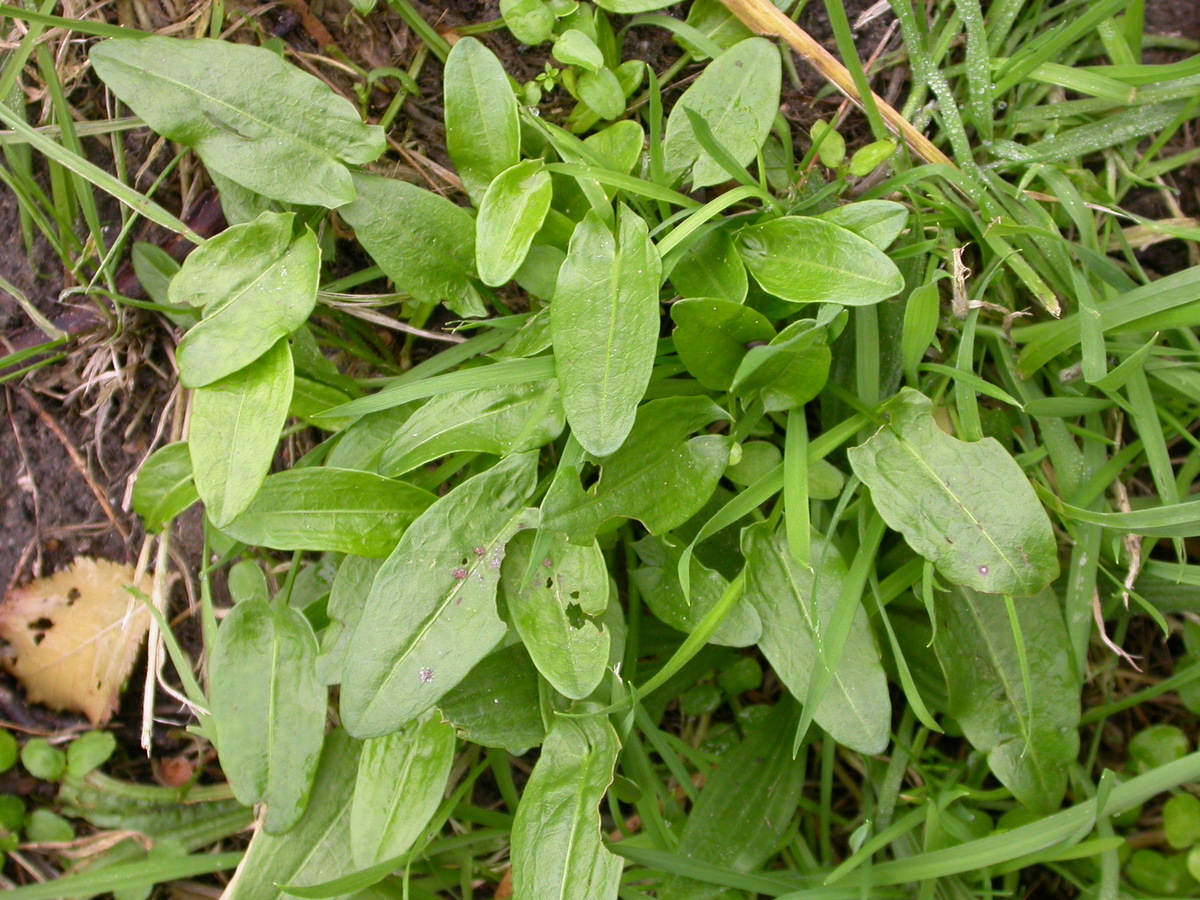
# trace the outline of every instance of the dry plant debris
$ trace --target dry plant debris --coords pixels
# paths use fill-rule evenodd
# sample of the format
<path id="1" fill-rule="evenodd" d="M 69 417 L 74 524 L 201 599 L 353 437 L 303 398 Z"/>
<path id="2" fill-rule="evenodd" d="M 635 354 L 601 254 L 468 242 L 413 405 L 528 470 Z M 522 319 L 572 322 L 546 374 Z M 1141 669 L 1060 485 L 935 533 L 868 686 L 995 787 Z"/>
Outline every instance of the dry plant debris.
<path id="1" fill-rule="evenodd" d="M 150 623 L 149 610 L 125 588 L 132 586 L 148 594 L 152 587 L 149 574 L 137 580 L 132 566 L 78 556 L 68 569 L 12 590 L 0 606 L 0 638 L 7 642 L 3 664 L 24 686 L 30 700 L 56 709 L 83 712 L 94 726 L 106 722 L 117 708 L 122 687 L 131 670 Z"/>

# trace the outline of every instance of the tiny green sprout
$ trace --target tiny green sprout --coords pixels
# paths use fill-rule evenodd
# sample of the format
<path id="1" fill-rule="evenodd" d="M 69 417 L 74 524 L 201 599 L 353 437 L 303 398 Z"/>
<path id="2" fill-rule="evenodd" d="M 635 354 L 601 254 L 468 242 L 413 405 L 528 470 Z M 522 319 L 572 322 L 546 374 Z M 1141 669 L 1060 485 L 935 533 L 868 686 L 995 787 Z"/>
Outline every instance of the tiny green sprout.
<path id="1" fill-rule="evenodd" d="M 94 731 L 82 735 L 70 744 L 67 749 L 67 774 L 76 778 L 81 778 L 105 763 L 112 755 L 116 748 L 116 740 L 110 732 Z"/>
<path id="2" fill-rule="evenodd" d="M 823 166 L 836 169 L 844 162 L 846 154 L 846 147 L 845 140 L 833 126 L 819 118 L 810 129 L 810 135 L 813 143 L 817 148 L 818 157 Z"/>
<path id="3" fill-rule="evenodd" d="M 8 731 L 0 729 L 0 773 L 7 771 L 13 767 L 19 757 L 19 746 L 14 736 Z"/>
<path id="4" fill-rule="evenodd" d="M 1200 800 L 1190 794 L 1184 793 L 1171 797 L 1165 804 L 1163 810 L 1163 828 L 1168 844 L 1174 849 L 1184 849 L 1194 846 L 1200 839 Z"/>
<path id="5" fill-rule="evenodd" d="M 1127 750 L 1134 771 L 1139 773 L 1152 770 L 1184 757 L 1190 751 L 1190 742 L 1182 730 L 1175 726 L 1159 724 L 1146 728 L 1130 739 Z"/>
<path id="6" fill-rule="evenodd" d="M 718 677 L 718 682 L 723 690 L 730 696 L 736 696 L 751 690 L 756 690 L 762 685 L 763 677 L 762 666 L 755 657 L 741 657 L 724 669 Z"/>
<path id="7" fill-rule="evenodd" d="M 35 777 L 47 781 L 59 781 L 66 771 L 66 754 L 42 738 L 36 738 L 27 742 L 21 752 L 21 761 L 26 770 Z"/>
<path id="8" fill-rule="evenodd" d="M 573 65 L 589 72 L 597 72 L 604 64 L 603 55 L 600 49 L 592 39 L 578 29 L 568 29 L 559 35 L 553 46 L 552 55 L 560 62 L 566 65 Z"/>
<path id="9" fill-rule="evenodd" d="M 555 17 L 548 5 L 540 0 L 500 0 L 500 12 L 508 29 L 519 42 L 533 46 L 548 40 L 553 32 Z"/>
<path id="10" fill-rule="evenodd" d="M 740 445 L 741 453 L 739 459 L 728 467 L 725 474 L 734 484 L 741 486 L 749 486 L 771 471 L 782 462 L 782 453 L 775 444 L 764 441 L 749 441 Z"/>
<path id="11" fill-rule="evenodd" d="M 25 815 L 25 805 L 20 797 L 9 794 L 0 794 L 0 832 L 18 833 L 23 826 Z"/>
<path id="12" fill-rule="evenodd" d="M 1144 848 L 1135 851 L 1125 866 L 1125 875 L 1131 885 L 1150 894 L 1167 895 L 1176 893 L 1183 882 L 1178 873 L 1160 852 Z"/>
<path id="13" fill-rule="evenodd" d="M 723 695 L 720 689 L 710 684 L 700 684 L 685 692 L 680 699 L 680 708 L 685 715 L 696 717 L 713 713 L 719 708 L 723 700 Z"/>
<path id="14" fill-rule="evenodd" d="M 867 145 L 858 150 L 851 159 L 848 167 L 850 174 L 856 177 L 864 177 L 872 172 L 892 155 L 897 146 L 895 140 L 885 139 Z"/>
<path id="15" fill-rule="evenodd" d="M 31 812 L 25 822 L 25 836 L 31 843 L 64 843 L 73 840 L 75 836 L 73 827 L 66 819 L 49 810 L 43 809 L 38 809 Z"/>
<path id="16" fill-rule="evenodd" d="M 1194 879 L 1200 882 L 1200 845 L 1196 845 L 1191 848 L 1186 857 L 1186 865 L 1189 875 Z"/>

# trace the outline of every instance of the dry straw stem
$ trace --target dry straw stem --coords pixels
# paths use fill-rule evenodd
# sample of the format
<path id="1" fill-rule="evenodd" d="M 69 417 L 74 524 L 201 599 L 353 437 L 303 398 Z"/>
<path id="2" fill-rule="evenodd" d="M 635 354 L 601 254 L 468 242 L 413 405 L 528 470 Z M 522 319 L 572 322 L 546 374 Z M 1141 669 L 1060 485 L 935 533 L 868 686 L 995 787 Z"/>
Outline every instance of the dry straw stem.
<path id="1" fill-rule="evenodd" d="M 862 102 L 849 71 L 836 58 L 768 0 L 723 0 L 726 6 L 749 28 L 759 34 L 782 38 L 807 62 L 849 99 L 861 107 Z M 957 168 L 952 161 L 897 111 L 876 94 L 872 93 L 879 112 L 889 127 L 906 142 L 912 152 L 928 163 L 935 163 Z"/>

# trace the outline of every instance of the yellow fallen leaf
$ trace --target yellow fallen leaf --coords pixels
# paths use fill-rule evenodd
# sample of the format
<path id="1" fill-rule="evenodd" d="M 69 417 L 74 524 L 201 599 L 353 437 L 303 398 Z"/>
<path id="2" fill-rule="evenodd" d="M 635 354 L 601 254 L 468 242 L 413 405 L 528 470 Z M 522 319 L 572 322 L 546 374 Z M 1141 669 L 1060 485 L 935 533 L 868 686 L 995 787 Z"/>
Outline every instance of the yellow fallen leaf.
<path id="1" fill-rule="evenodd" d="M 24 686 L 29 699 L 55 709 L 83 712 L 94 725 L 106 722 L 117 709 L 121 688 L 131 671 L 150 623 L 150 611 L 124 588 L 135 583 L 133 567 L 79 556 L 68 569 L 11 591 L 0 607 L 0 638 L 9 643 L 2 663 Z M 151 591 L 151 577 L 145 576 L 136 586 L 145 594 Z"/>

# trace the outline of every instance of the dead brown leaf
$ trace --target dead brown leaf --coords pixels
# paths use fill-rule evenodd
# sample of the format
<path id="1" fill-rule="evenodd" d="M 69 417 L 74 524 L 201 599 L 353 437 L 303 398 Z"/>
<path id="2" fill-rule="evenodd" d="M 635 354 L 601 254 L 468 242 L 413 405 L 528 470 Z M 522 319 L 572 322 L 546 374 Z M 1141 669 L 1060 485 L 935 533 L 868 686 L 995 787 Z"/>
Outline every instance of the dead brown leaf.
<path id="1" fill-rule="evenodd" d="M 68 569 L 11 591 L 0 607 L 0 638 L 9 644 L 3 663 L 6 669 L 24 684 L 29 699 L 55 709 L 83 712 L 94 726 L 106 722 L 117 708 L 122 686 L 130 674 L 151 620 L 148 608 L 124 589 L 135 584 L 133 568 L 109 561 L 78 557 Z M 135 585 L 146 595 L 151 591 L 151 579 L 148 575 Z"/>

